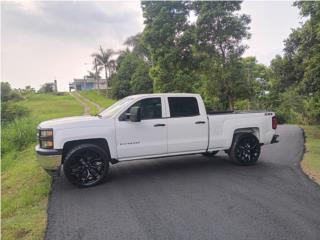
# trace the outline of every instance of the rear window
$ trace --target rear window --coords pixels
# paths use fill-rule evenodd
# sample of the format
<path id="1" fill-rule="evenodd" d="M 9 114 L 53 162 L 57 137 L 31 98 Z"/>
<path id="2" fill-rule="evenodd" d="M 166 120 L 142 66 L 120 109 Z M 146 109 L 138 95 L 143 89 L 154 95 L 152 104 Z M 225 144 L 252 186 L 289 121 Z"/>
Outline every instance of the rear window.
<path id="1" fill-rule="evenodd" d="M 169 106 L 170 110 L 170 116 L 173 117 L 182 117 L 195 116 L 199 115 L 199 110 L 197 100 L 195 97 L 168 97 Z"/>

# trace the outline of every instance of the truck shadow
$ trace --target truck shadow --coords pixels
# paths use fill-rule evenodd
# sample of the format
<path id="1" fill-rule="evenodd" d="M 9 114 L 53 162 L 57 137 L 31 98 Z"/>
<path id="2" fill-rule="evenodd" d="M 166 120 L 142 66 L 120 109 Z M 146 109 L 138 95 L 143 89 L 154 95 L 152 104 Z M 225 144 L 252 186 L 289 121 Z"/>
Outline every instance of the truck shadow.
<path id="1" fill-rule="evenodd" d="M 82 190 L 87 189 L 87 191 L 92 191 L 88 189 L 104 188 L 112 186 L 116 186 L 120 187 L 129 184 L 133 186 L 139 186 L 157 182 L 161 184 L 165 184 L 194 179 L 204 181 L 209 178 L 225 178 L 226 176 L 234 178 L 248 177 L 261 178 L 261 174 L 265 175 L 270 174 L 280 167 L 268 161 L 260 160 L 256 165 L 250 166 L 240 166 L 232 162 L 227 155 L 223 153 L 220 153 L 213 157 L 208 157 L 200 155 L 191 155 L 172 157 L 140 160 L 126 161 L 110 166 L 109 175 L 106 182 L 94 187 L 81 189 Z M 61 177 L 55 179 L 54 184 L 58 188 L 62 187 L 68 189 L 75 187 L 68 183 L 62 172 Z M 59 187 L 60 184 L 64 185 Z"/>
<path id="2" fill-rule="evenodd" d="M 140 160 L 124 162 L 111 166 L 107 183 L 114 184 L 115 182 L 138 181 L 146 181 L 172 178 L 172 180 L 188 178 L 198 178 L 212 176 L 215 174 L 220 175 L 224 174 L 229 175 L 234 174 L 238 175 L 245 174 L 243 175 L 259 174 L 267 172 L 275 168 L 274 164 L 265 161 L 261 161 L 252 166 L 240 166 L 232 162 L 226 154 L 220 154 L 213 157 L 207 157 L 200 155 L 195 155 L 174 157 L 154 159 Z"/>

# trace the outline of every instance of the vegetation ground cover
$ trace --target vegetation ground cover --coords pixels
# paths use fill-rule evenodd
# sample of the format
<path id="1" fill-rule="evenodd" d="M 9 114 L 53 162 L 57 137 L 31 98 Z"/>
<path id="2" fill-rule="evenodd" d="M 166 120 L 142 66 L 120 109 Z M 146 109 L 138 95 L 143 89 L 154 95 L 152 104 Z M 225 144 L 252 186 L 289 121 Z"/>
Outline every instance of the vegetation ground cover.
<path id="1" fill-rule="evenodd" d="M 32 94 L 27 96 L 25 100 L 18 101 L 14 104 L 25 107 L 30 111 L 30 115 L 13 121 L 2 126 L 2 153 L 1 168 L 2 190 L 1 194 L 2 202 L 1 214 L 2 222 L 2 239 L 43 239 L 46 225 L 46 212 L 48 195 L 50 191 L 51 179 L 37 164 L 34 152 L 34 148 L 36 140 L 36 127 L 39 122 L 49 119 L 77 115 L 82 115 L 83 109 L 75 99 L 68 94 L 61 95 L 47 94 Z"/>
<path id="2" fill-rule="evenodd" d="M 314 180 L 318 183 L 320 184 L 320 125 L 315 125 L 317 126 L 302 126 L 305 132 L 306 138 L 306 152 L 305 152 L 303 160 L 301 164 L 304 171 Z"/>
<path id="3" fill-rule="evenodd" d="M 113 104 L 116 100 L 111 99 L 106 97 L 102 92 L 95 90 L 90 90 L 86 91 L 81 91 L 79 92 L 81 95 L 94 102 L 101 106 L 102 108 L 106 108 Z"/>

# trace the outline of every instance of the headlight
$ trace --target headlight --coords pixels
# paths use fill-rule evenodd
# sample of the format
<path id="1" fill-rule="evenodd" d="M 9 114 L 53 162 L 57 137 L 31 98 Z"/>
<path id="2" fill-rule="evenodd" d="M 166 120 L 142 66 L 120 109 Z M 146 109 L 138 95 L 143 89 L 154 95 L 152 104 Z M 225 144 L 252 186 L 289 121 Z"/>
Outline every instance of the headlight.
<path id="1" fill-rule="evenodd" d="M 40 137 L 52 137 L 53 135 L 53 130 L 40 130 L 39 134 L 40 132 Z"/>
<path id="2" fill-rule="evenodd" d="M 38 135 L 40 148 L 47 149 L 53 149 L 54 145 L 53 144 L 53 130 L 51 129 L 40 129 Z"/>
<path id="3" fill-rule="evenodd" d="M 48 149 L 52 149 L 53 147 L 53 142 L 51 139 L 50 141 L 46 140 L 40 140 L 40 148 Z"/>

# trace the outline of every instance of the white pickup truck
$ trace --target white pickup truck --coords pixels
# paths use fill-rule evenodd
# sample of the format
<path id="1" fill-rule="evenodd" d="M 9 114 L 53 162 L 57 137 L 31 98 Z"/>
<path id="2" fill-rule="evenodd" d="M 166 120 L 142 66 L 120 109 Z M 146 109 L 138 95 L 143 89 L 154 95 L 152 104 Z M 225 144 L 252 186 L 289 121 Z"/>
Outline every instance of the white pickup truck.
<path id="1" fill-rule="evenodd" d="M 96 116 L 85 116 L 56 119 L 40 123 L 38 127 L 38 133 L 39 145 L 35 146 L 38 159 L 41 166 L 50 173 L 59 171 L 62 164 L 64 173 L 70 182 L 79 187 L 86 187 L 95 185 L 105 180 L 109 169 L 109 165 L 120 161 L 151 158 L 191 154 L 204 154 L 211 157 L 222 149 L 228 154 L 232 160 L 241 165 L 252 165 L 257 161 L 260 155 L 260 147 L 264 144 L 269 144 L 277 142 L 278 135 L 276 135 L 277 121 L 273 112 L 248 113 L 216 112 L 207 112 L 201 96 L 197 94 L 177 93 L 168 93 L 164 94 L 148 94 L 129 96 L 117 102 Z"/>

